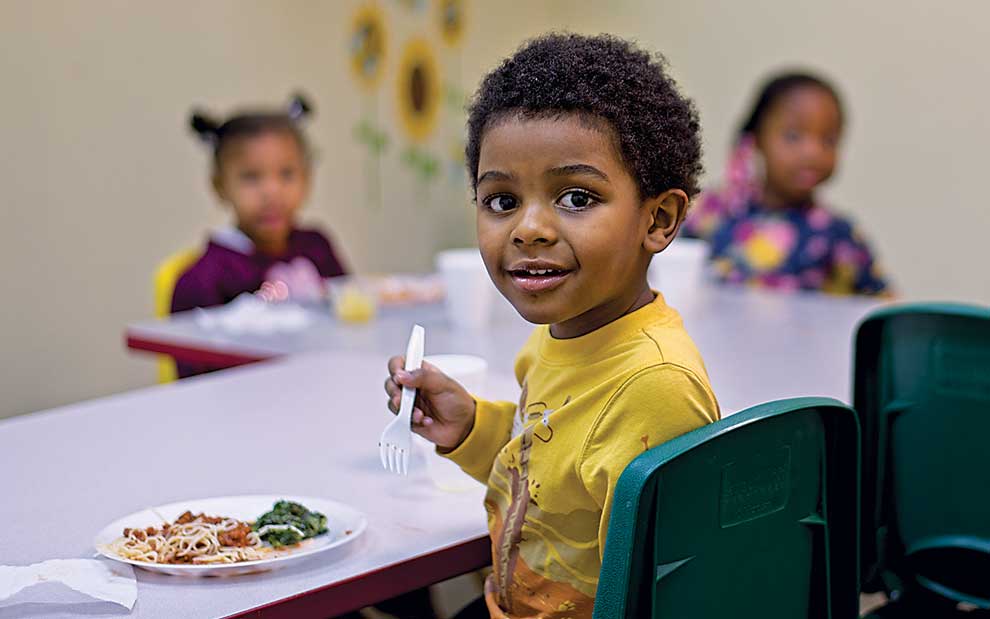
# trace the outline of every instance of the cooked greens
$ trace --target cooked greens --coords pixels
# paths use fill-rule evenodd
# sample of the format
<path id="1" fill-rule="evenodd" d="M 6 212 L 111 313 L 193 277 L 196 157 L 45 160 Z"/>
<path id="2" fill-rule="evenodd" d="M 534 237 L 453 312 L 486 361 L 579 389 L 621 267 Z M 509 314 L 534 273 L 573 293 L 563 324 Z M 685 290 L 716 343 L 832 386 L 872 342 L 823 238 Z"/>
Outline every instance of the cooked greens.
<path id="1" fill-rule="evenodd" d="M 262 539 L 274 547 L 293 545 L 305 539 L 327 532 L 327 519 L 324 514 L 309 510 L 301 504 L 289 501 L 283 500 L 276 502 L 272 510 L 259 517 L 252 526 Z"/>

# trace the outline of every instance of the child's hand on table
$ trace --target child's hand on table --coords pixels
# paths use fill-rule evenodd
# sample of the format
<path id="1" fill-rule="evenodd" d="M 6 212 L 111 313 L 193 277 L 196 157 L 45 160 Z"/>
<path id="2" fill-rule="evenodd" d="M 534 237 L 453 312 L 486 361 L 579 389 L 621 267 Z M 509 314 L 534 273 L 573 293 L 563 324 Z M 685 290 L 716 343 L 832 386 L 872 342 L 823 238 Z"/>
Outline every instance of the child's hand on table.
<path id="1" fill-rule="evenodd" d="M 389 397 L 388 407 L 394 414 L 398 413 L 401 398 L 402 386 L 418 389 L 412 417 L 412 430 L 437 445 L 441 451 L 451 451 L 461 444 L 473 428 L 475 415 L 476 403 L 473 397 L 458 383 L 427 362 L 423 363 L 421 369 L 409 372 L 404 370 L 405 357 L 396 355 L 388 361 L 389 377 L 385 382 L 385 390 Z"/>

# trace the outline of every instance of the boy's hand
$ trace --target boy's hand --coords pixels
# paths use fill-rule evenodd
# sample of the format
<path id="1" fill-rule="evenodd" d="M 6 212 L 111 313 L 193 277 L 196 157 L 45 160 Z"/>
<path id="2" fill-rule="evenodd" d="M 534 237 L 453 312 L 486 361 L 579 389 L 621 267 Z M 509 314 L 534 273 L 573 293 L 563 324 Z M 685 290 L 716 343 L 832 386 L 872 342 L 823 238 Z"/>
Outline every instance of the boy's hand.
<path id="1" fill-rule="evenodd" d="M 462 386 L 429 363 L 424 362 L 421 369 L 410 372 L 404 370 L 405 357 L 396 355 L 388 361 L 389 377 L 385 382 L 385 390 L 389 397 L 388 407 L 394 414 L 398 413 L 403 386 L 418 389 L 412 417 L 412 430 L 434 443 L 443 451 L 452 451 L 467 437 L 474 425 L 476 402 Z"/>

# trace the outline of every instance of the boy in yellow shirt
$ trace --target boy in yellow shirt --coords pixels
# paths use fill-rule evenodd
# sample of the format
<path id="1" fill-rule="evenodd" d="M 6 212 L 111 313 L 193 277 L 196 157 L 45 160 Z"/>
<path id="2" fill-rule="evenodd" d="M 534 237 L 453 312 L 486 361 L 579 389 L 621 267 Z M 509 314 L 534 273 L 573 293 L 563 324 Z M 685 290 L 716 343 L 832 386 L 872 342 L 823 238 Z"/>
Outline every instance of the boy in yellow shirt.
<path id="1" fill-rule="evenodd" d="M 402 385 L 420 389 L 413 420 L 414 430 L 437 445 L 437 449 L 489 487 L 485 500 L 492 542 L 493 572 L 486 585 L 481 617 L 549 619 L 591 617 L 616 480 L 629 462 L 644 451 L 720 417 L 701 357 L 677 314 L 646 282 L 649 260 L 670 245 L 698 188 L 701 149 L 697 115 L 690 101 L 682 96 L 660 60 L 618 38 L 552 34 L 531 41 L 484 79 L 469 109 L 467 162 L 476 195 L 479 247 L 494 284 L 524 318 L 538 325 L 516 360 L 515 373 L 523 392 L 518 404 L 477 400 L 433 366 L 405 373 L 401 356 L 389 360 L 389 407 L 396 412 Z"/>

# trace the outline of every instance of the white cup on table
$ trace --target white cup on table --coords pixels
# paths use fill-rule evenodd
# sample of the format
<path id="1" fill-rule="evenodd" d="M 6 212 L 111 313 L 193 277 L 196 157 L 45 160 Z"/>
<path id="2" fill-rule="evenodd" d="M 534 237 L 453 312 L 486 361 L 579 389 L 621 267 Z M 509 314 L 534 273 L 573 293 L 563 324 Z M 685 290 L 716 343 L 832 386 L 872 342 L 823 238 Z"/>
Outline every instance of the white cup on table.
<path id="1" fill-rule="evenodd" d="M 471 355 L 449 354 L 425 356 L 424 361 L 433 365 L 445 374 L 461 384 L 469 393 L 476 396 L 485 390 L 488 367 L 487 363 L 483 358 Z M 421 441 L 424 451 L 427 473 L 434 484 L 440 489 L 451 492 L 459 492 L 479 488 L 480 484 L 468 475 L 454 462 L 436 453 L 434 444 L 417 436 Z"/>
<path id="2" fill-rule="evenodd" d="M 445 302 L 449 321 L 455 328 L 474 330 L 484 327 L 490 323 L 494 298 L 497 292 L 490 279 L 478 249 L 473 248 L 447 250 L 439 252 L 435 259 L 437 271 L 441 274 L 445 289 Z"/>
<path id="3" fill-rule="evenodd" d="M 652 288 L 661 292 L 668 301 L 676 302 L 687 299 L 704 283 L 710 246 L 705 240 L 678 237 L 662 252 L 654 256 L 648 268 L 648 283 Z"/>

